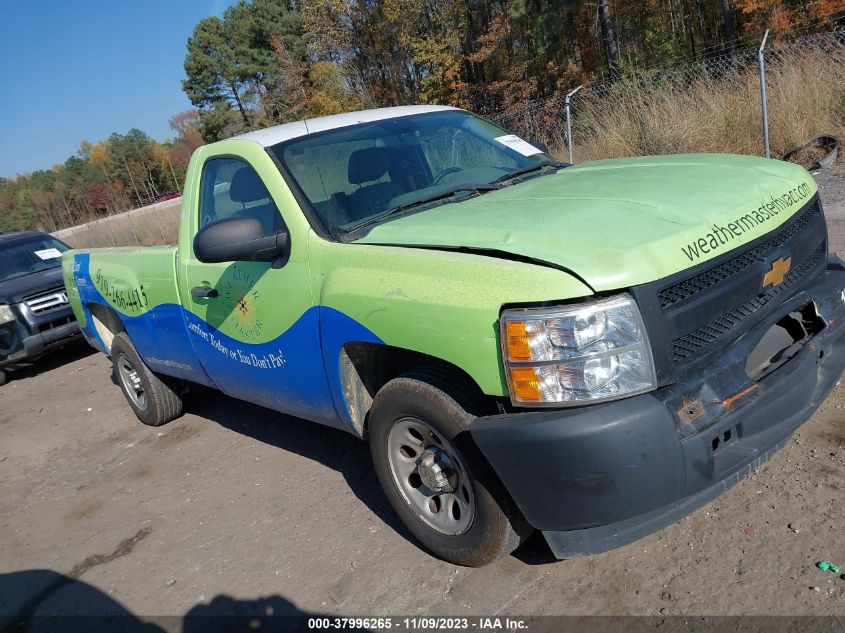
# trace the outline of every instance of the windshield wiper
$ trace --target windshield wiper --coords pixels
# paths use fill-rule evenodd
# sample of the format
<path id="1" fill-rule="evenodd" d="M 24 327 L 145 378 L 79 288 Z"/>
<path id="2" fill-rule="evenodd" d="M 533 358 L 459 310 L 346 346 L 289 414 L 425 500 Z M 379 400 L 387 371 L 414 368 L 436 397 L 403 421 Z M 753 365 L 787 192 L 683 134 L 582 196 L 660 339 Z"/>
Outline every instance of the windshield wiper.
<path id="1" fill-rule="evenodd" d="M 500 177 L 494 182 L 505 186 L 513 184 L 522 176 L 539 171 L 544 172 L 541 176 L 568 166 L 568 164 L 558 161 L 552 161 L 533 165 L 511 172 Z"/>
<path id="2" fill-rule="evenodd" d="M 453 202 L 464 200 L 482 192 L 501 189 L 503 185 L 497 182 L 492 183 L 484 183 L 455 185 L 442 191 L 425 196 L 391 208 L 354 225 L 344 232 L 348 234 L 420 205 L 438 201 Z M 455 196 L 462 191 L 471 192 L 464 196 Z"/>

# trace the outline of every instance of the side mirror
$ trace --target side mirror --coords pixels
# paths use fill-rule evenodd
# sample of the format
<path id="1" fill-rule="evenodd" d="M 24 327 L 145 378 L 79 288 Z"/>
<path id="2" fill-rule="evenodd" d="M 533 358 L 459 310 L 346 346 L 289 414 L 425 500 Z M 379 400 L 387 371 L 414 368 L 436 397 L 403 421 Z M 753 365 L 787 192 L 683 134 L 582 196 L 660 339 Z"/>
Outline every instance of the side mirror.
<path id="1" fill-rule="evenodd" d="M 275 268 L 282 266 L 289 255 L 289 236 L 285 230 L 270 235 L 266 234 L 260 222 L 253 218 L 229 218 L 214 222 L 200 230 L 194 238 L 193 247 L 196 258 L 205 263 L 215 263 L 235 261 L 272 261 Z"/>

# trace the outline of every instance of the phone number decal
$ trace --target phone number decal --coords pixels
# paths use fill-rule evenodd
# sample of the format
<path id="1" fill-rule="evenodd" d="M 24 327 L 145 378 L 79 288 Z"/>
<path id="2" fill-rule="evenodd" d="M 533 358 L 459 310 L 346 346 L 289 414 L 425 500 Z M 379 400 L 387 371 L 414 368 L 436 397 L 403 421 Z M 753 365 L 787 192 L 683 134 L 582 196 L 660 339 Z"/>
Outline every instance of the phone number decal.
<path id="1" fill-rule="evenodd" d="M 103 275 L 101 270 L 97 269 L 94 279 L 95 286 L 102 296 L 115 306 L 124 311 L 131 312 L 139 312 L 148 306 L 148 297 L 142 284 L 135 288 L 127 288 L 120 282 L 116 282 Z"/>

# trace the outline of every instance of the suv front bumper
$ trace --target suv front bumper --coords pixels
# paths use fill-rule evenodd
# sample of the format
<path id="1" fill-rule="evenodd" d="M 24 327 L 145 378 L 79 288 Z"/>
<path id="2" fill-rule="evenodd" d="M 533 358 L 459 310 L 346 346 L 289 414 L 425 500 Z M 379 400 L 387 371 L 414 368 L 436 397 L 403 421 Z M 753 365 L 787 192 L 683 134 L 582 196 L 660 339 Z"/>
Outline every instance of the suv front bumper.
<path id="1" fill-rule="evenodd" d="M 0 368 L 34 361 L 56 347 L 66 344 L 80 336 L 80 329 L 69 306 L 37 320 L 33 319 L 34 324 L 30 325 L 23 316 L 19 316 L 16 321 L 0 326 Z"/>
<path id="2" fill-rule="evenodd" d="M 770 317 L 745 333 L 695 378 L 642 395 L 609 403 L 564 410 L 527 412 L 481 418 L 473 422 L 469 431 L 530 524 L 542 531 L 557 558 L 591 555 L 619 547 L 658 530 L 705 505 L 754 470 L 785 444 L 793 432 L 812 415 L 834 386 L 845 366 L 845 270 L 840 261 L 832 260 L 822 278 L 786 302 Z M 755 382 L 745 374 L 746 358 L 763 336 L 780 318 L 812 301 L 826 326 L 784 364 Z"/>

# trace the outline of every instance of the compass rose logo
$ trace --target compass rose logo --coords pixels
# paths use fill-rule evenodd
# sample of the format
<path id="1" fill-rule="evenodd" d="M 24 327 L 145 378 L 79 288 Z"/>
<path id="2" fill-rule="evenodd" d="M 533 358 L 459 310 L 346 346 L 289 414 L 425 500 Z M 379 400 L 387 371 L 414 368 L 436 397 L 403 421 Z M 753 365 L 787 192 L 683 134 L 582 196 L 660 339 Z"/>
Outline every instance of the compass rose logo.
<path id="1" fill-rule="evenodd" d="M 226 307 L 230 315 L 230 322 L 236 332 L 246 338 L 255 339 L 260 335 L 262 328 L 262 323 L 257 317 L 257 303 L 260 297 L 259 291 L 254 288 L 255 283 L 247 271 L 234 265 L 224 283 L 224 298 L 226 302 Z"/>

